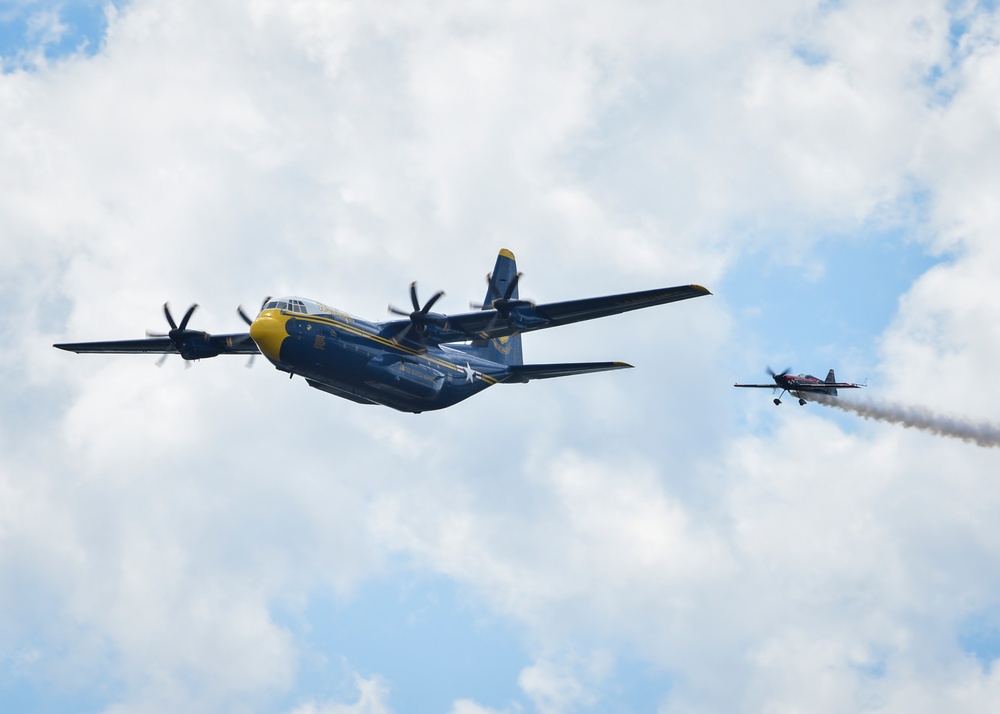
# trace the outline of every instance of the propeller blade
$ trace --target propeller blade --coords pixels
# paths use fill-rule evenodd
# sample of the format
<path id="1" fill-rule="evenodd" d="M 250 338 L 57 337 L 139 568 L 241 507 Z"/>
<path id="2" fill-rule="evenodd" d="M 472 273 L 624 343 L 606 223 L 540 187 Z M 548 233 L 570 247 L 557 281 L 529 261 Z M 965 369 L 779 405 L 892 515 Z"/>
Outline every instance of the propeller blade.
<path id="1" fill-rule="evenodd" d="M 192 304 L 184 315 L 178 329 L 185 330 L 190 319 L 193 314 L 197 308 L 199 304 Z"/>
<path id="2" fill-rule="evenodd" d="M 412 328 L 413 327 L 412 323 L 405 326 L 403 330 L 397 335 L 393 338 L 395 342 L 400 342 L 404 341 L 406 337 Z"/>
<path id="3" fill-rule="evenodd" d="M 496 325 L 500 317 L 500 313 L 498 312 L 494 314 L 490 321 L 484 329 L 480 332 L 480 336 L 484 339 L 488 338 L 489 335 Z"/>
<path id="4" fill-rule="evenodd" d="M 236 309 L 239 315 L 247 325 L 251 325 L 253 321 L 245 312 L 241 305 Z M 263 310 L 267 303 L 271 300 L 271 296 L 268 296 L 263 299 L 260 308 L 258 312 L 263 311 Z"/>
<path id="5" fill-rule="evenodd" d="M 410 283 L 410 293 L 411 301 L 413 308 L 414 312 L 420 311 L 420 306 L 417 294 L 416 287 L 417 283 L 415 281 Z"/>
<path id="6" fill-rule="evenodd" d="M 503 297 L 504 300 L 510 300 L 512 295 L 516 291 L 519 280 L 523 274 L 519 272 L 514 277 L 511 282 L 508 286 Z"/>
<path id="7" fill-rule="evenodd" d="M 499 299 L 502 295 L 494 279 L 494 275 L 490 272 L 487 276 L 488 286 L 488 291 L 490 295 L 490 299 L 491 303 L 494 300 Z"/>
<path id="8" fill-rule="evenodd" d="M 425 315 L 429 312 L 431 307 L 445 294 L 444 291 L 439 291 L 434 294 L 420 310 L 421 314 Z"/>
<path id="9" fill-rule="evenodd" d="M 409 316 L 410 313 L 395 307 L 391 303 L 388 306 L 388 311 L 394 314 L 405 316 Z"/>
<path id="10" fill-rule="evenodd" d="M 164 303 L 163 307 L 166 318 L 172 330 L 173 329 L 177 329 L 177 325 L 172 317 L 170 312 L 168 303 Z"/>

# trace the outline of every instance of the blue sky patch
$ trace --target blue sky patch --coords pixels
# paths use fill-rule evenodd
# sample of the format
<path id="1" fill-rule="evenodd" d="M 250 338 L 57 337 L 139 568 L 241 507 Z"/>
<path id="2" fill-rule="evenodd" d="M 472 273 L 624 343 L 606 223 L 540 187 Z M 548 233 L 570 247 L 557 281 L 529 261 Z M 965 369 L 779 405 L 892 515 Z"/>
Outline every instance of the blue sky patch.
<path id="1" fill-rule="evenodd" d="M 958 639 L 963 650 L 976 658 L 984 669 L 988 669 L 992 663 L 1000 657 L 1000 618 L 995 614 L 986 613 L 973 616 L 967 619 L 960 625 Z"/>
<path id="2" fill-rule="evenodd" d="M 531 662 L 515 629 L 475 604 L 474 600 L 448 579 L 413 575 L 369 582 L 346 603 L 331 596 L 313 597 L 305 612 L 286 617 L 276 614 L 277 621 L 289 628 L 314 656 L 306 656 L 300 664 L 298 693 L 309 692 L 315 701 L 352 701 L 350 675 L 355 672 L 366 679 L 377 675 L 389 685 L 389 705 L 419 701 L 423 710 L 447 712 L 456 699 L 471 699 L 482 705 L 502 709 L 514 702 L 526 703 L 517 684 L 518 674 Z"/>
<path id="3" fill-rule="evenodd" d="M 770 251 L 751 254 L 742 258 L 738 269 L 729 274 L 718 291 L 727 297 L 739 319 L 738 331 L 758 342 L 758 346 L 772 355 L 774 369 L 784 369 L 790 360 L 795 371 L 826 371 L 830 360 L 855 355 L 854 359 L 874 364 L 877 358 L 879 338 L 895 318 L 899 300 L 919 277 L 941 260 L 926 253 L 924 246 L 907 238 L 903 228 L 873 235 L 822 241 L 811 249 L 803 265 L 783 263 L 780 256 Z M 844 373 L 843 378 L 858 378 Z"/>
<path id="4" fill-rule="evenodd" d="M 0 56 L 4 70 L 15 68 L 30 68 L 35 64 L 34 59 L 40 53 L 48 60 L 54 60 L 77 54 L 91 56 L 98 51 L 108 26 L 105 9 L 108 4 L 119 7 L 125 3 L 120 0 L 114 3 L 103 0 L 27 0 L 12 3 L 0 10 Z"/>

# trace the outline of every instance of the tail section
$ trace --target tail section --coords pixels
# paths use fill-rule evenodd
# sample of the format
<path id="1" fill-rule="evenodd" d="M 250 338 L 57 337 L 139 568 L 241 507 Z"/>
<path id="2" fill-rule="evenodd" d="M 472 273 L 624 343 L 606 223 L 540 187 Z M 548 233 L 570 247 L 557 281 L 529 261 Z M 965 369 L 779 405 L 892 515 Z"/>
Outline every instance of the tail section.
<path id="1" fill-rule="evenodd" d="M 836 383 L 834 369 L 831 368 L 829 371 L 825 381 L 827 383 Z M 834 388 L 832 389 L 828 389 L 826 393 L 833 396 L 838 396 L 838 391 Z"/>
<path id="2" fill-rule="evenodd" d="M 514 300 L 518 299 L 517 272 L 516 261 L 512 252 L 506 249 L 501 249 L 492 272 L 488 278 L 489 285 L 483 304 L 483 310 L 491 309 L 494 301 L 503 299 Z M 494 362 L 507 365 L 523 365 L 523 359 L 520 333 L 512 336 L 472 342 L 472 346 L 477 355 Z"/>
<path id="3" fill-rule="evenodd" d="M 507 383 L 524 383 L 534 380 L 631 368 L 632 365 L 622 362 L 563 363 L 524 365 L 520 333 L 507 337 L 475 341 L 463 349 L 479 357 L 507 366 L 507 373 L 498 380 Z M 511 308 L 512 304 L 519 301 L 518 288 L 518 274 L 514 254 L 506 249 L 500 249 L 493 271 L 488 277 L 489 286 L 483 304 L 483 310 L 497 309 L 499 315 Z"/>

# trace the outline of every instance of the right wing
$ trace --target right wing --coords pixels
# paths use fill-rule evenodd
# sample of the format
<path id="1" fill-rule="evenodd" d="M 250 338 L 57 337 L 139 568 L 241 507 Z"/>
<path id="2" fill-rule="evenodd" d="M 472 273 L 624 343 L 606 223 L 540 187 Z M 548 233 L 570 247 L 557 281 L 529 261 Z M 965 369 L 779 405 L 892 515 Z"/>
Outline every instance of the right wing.
<path id="1" fill-rule="evenodd" d="M 781 388 L 780 385 L 775 384 L 734 384 L 733 387 L 750 388 L 765 388 L 772 389 Z"/>
<path id="2" fill-rule="evenodd" d="M 505 316 L 493 309 L 449 315 L 435 315 L 427 322 L 425 340 L 434 344 L 472 340 L 482 340 L 498 338 L 535 330 L 564 325 L 711 294 L 707 289 L 699 285 L 687 285 L 537 305 L 522 301 L 509 309 L 509 314 Z M 396 320 L 385 323 L 390 334 L 398 334 L 409 329 L 410 320 Z"/>

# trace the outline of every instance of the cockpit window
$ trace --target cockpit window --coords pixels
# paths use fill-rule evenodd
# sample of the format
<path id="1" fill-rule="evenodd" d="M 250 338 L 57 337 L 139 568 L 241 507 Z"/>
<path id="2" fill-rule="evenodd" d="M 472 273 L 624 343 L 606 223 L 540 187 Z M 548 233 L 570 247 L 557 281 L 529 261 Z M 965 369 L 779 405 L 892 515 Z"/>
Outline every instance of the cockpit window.
<path id="1" fill-rule="evenodd" d="M 291 299 L 287 300 L 278 300 L 270 301 L 265 305 L 263 309 L 273 309 L 284 310 L 297 313 L 308 314 L 308 310 L 304 302 L 298 299 Z"/>

